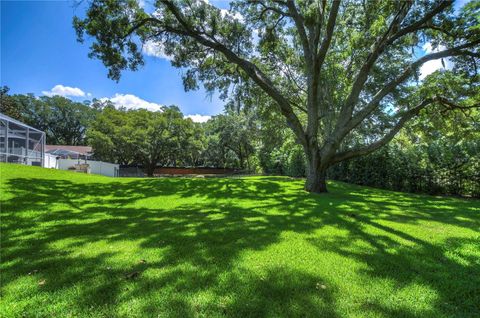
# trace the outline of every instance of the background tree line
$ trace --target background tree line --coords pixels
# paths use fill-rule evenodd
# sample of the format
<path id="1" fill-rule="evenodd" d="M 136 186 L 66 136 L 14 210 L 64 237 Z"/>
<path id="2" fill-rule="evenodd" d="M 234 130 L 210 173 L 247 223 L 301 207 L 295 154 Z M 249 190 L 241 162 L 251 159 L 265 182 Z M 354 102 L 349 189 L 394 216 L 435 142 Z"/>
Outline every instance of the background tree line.
<path id="1" fill-rule="evenodd" d="M 84 145 L 86 130 L 95 117 L 96 109 L 90 105 L 89 101 L 81 103 L 59 96 L 46 96 L 36 97 L 32 94 L 22 94 L 8 95 L 9 88 L 5 86 L 0 88 L 0 112 L 45 132 L 48 144 L 71 145 Z"/>
<path id="2" fill-rule="evenodd" d="M 9 88 L 4 86 L 1 90 L 1 99 L 0 112 L 46 132 L 47 144 L 72 145 L 89 145 L 93 147 L 95 159 L 127 165 L 141 165 L 149 176 L 156 166 L 171 166 L 236 168 L 247 171 L 257 171 L 258 164 L 253 160 L 256 149 L 256 138 L 258 121 L 252 115 L 245 112 L 237 113 L 230 111 L 214 117 L 205 123 L 196 123 L 185 117 L 177 106 L 166 106 L 160 111 L 154 112 L 143 109 L 131 110 L 122 107 L 117 108 L 109 101 L 97 100 L 78 102 L 59 96 L 47 97 L 49 96 L 36 97 L 32 94 L 8 94 Z"/>
<path id="3" fill-rule="evenodd" d="M 80 103 L 58 96 L 37 98 L 31 94 L 23 95 L 8 95 L 8 90 L 5 86 L 2 90 L 1 112 L 47 132 L 47 142 L 51 144 L 92 145 L 97 159 L 127 165 L 141 165 L 149 176 L 157 166 L 208 167 L 235 168 L 248 173 L 259 173 L 297 177 L 306 177 L 306 159 L 301 146 L 296 143 L 294 135 L 276 113 L 263 106 L 264 101 L 256 98 L 256 106 L 246 98 L 242 99 L 242 107 L 233 102 L 227 103 L 225 112 L 204 123 L 196 123 L 184 117 L 177 106 L 169 106 L 160 111 L 116 109 L 109 101 L 92 100 Z M 480 114 L 476 109 L 466 113 L 451 113 L 426 121 L 420 117 L 414 121 L 388 145 L 369 155 L 344 162 L 329 169 L 328 178 L 359 184 L 400 191 L 471 196 L 480 197 Z M 348 141 L 353 145 L 365 142 L 359 137 Z"/>

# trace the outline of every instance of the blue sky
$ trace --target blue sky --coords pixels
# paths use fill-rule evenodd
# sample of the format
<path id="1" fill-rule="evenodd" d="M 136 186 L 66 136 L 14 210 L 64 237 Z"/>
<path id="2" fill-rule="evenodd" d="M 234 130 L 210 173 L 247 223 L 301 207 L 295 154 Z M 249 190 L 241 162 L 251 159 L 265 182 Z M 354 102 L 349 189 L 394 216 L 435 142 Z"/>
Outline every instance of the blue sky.
<path id="1" fill-rule="evenodd" d="M 202 115 L 195 118 L 199 120 L 209 118 L 204 116 L 213 115 L 223 112 L 223 103 L 216 95 L 208 97 L 203 89 L 191 92 L 184 91 L 181 79 L 181 70 L 172 67 L 167 59 L 156 56 L 150 50 L 150 55 L 145 55 L 145 66 L 137 72 L 125 71 L 118 83 L 107 78 L 107 70 L 100 61 L 88 58 L 88 45 L 78 43 L 72 25 L 72 19 L 75 14 L 81 16 L 84 12 L 84 8 L 75 8 L 72 1 L 2 1 L 1 6 L 0 79 L 2 84 L 10 87 L 12 93 L 33 93 L 37 96 L 56 94 L 64 95 L 75 100 L 82 100 L 96 98 L 108 98 L 117 103 L 132 107 L 142 106 L 154 109 L 160 105 L 178 105 L 185 115 Z M 439 60 L 427 62 L 420 71 L 425 76 L 442 67 Z M 223 9 L 228 8 L 229 0 L 209 0 L 216 6 Z M 468 1 L 460 0 L 455 3 L 456 10 Z M 151 0 L 138 0 L 148 6 Z M 425 53 L 425 48 L 421 54 Z"/>
<path id="2" fill-rule="evenodd" d="M 137 72 L 125 71 L 118 83 L 107 78 L 107 70 L 99 60 L 88 59 L 88 45 L 78 43 L 72 25 L 72 16 L 84 14 L 82 8 L 74 8 L 72 1 L 1 1 L 1 85 L 9 85 L 11 93 L 33 93 L 37 96 L 52 93 L 52 89 L 57 86 L 53 93 L 74 95 L 66 96 L 76 100 L 96 98 L 112 98 L 118 102 L 133 103 L 149 102 L 151 106 L 158 104 L 169 105 L 174 104 L 179 106 L 184 114 L 214 115 L 222 112 L 224 103 L 215 96 L 208 97 L 203 89 L 192 92 L 185 92 L 181 80 L 181 70 L 172 67 L 167 59 L 151 56 L 145 56 L 145 66 Z M 214 1 L 215 5 L 228 9 L 228 1 Z"/>

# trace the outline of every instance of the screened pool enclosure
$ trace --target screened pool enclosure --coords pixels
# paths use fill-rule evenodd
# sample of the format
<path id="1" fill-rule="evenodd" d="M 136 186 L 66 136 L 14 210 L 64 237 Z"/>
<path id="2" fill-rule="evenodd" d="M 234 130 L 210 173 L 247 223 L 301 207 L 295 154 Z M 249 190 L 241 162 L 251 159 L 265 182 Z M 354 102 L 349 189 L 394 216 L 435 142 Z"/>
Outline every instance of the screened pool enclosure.
<path id="1" fill-rule="evenodd" d="M 10 117 L 0 113 L 0 162 L 20 163 L 22 164 L 38 166 L 43 166 L 45 153 L 45 133 Z"/>

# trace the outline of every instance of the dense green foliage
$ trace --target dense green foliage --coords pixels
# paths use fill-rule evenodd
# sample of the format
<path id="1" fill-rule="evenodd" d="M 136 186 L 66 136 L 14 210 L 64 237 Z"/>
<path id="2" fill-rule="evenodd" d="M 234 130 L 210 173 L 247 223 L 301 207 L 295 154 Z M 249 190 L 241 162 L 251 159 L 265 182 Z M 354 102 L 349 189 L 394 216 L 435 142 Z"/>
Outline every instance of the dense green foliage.
<path id="1" fill-rule="evenodd" d="M 476 142 L 453 144 L 441 144 L 442 141 L 416 147 L 402 147 L 401 142 L 395 141 L 384 148 L 367 156 L 342 163 L 330 169 L 328 174 L 329 178 L 357 184 L 408 192 L 450 195 L 456 195 L 480 197 L 480 143 Z"/>
<path id="2" fill-rule="evenodd" d="M 6 86 L 4 86 L 0 88 L 0 113 L 2 113 L 11 117 L 15 119 L 20 120 L 22 119 L 22 115 L 19 107 L 16 102 L 8 93 L 10 89 Z"/>
<path id="3" fill-rule="evenodd" d="M 2 275 L 0 311 L 3 317 L 332 317 L 446 317 L 471 318 L 480 316 L 480 244 L 480 201 L 403 194 L 333 182 L 329 183 L 331 193 L 319 196 L 302 191 L 302 181 L 283 177 L 119 179 L 1 163 L 1 269 Z"/>
<path id="4" fill-rule="evenodd" d="M 134 110 L 116 109 L 107 105 L 98 115 L 88 131 L 88 140 L 95 150 L 95 157 L 103 160 L 125 164 L 139 163 L 143 166 L 147 175 L 152 176 L 156 166 L 175 166 L 186 162 L 193 157 L 189 155 L 195 152 L 195 124 L 189 119 L 184 119 L 183 115 L 177 107 L 163 107 L 162 111 Z"/>
<path id="5" fill-rule="evenodd" d="M 243 112 L 235 113 L 231 112 L 215 116 L 206 123 L 202 124 L 193 122 L 184 116 L 176 106 L 164 107 L 161 111 L 153 112 L 145 110 L 137 110 L 115 109 L 111 104 L 98 110 L 98 114 L 96 118 L 88 129 L 87 136 L 88 143 L 95 149 L 95 157 L 102 160 L 128 165 L 133 164 L 141 164 L 150 176 L 156 166 L 199 166 L 237 168 L 250 172 L 254 171 L 258 166 L 254 160 L 256 133 L 258 121 Z"/>
<path id="6" fill-rule="evenodd" d="M 244 170 L 252 172 L 256 170 L 256 164 L 254 156 L 258 142 L 258 128 L 259 122 L 251 113 L 227 111 L 225 114 L 215 116 L 205 124 L 205 129 L 207 148 L 204 157 L 205 164 L 221 167 L 237 167 Z"/>
<path id="7" fill-rule="evenodd" d="M 428 123 L 433 117 L 457 110 L 466 110 L 479 106 L 478 93 L 480 86 L 478 70 L 480 39 L 480 1 L 473 1 L 455 12 L 452 1 L 296 1 L 290 0 L 232 1 L 230 10 L 219 10 L 211 2 L 201 0 L 183 1 L 159 0 L 144 8 L 134 0 L 111 1 L 105 0 L 91 0 L 82 18 L 76 16 L 73 21 L 79 42 L 91 39 L 90 57 L 100 59 L 108 69 L 109 78 L 119 80 L 124 69 L 136 70 L 143 64 L 142 45 L 154 46 L 171 57 L 172 65 L 184 69 L 184 85 L 186 90 L 197 89 L 202 82 L 208 91 L 218 90 L 233 104 L 256 104 L 282 116 L 305 155 L 307 176 L 306 191 L 326 192 L 326 170 L 344 161 L 369 154 L 387 144 L 410 120 L 421 115 Z M 418 75 L 423 64 L 439 59 L 447 67 L 424 80 Z"/>

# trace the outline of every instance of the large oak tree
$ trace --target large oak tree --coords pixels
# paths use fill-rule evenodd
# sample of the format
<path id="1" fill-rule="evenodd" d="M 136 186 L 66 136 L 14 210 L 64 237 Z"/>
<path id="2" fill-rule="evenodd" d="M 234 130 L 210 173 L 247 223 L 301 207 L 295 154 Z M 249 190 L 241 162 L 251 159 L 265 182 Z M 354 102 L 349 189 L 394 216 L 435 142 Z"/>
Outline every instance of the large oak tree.
<path id="1" fill-rule="evenodd" d="M 133 0 L 92 0 L 89 4 L 85 17 L 73 20 L 79 40 L 83 41 L 85 33 L 93 38 L 90 56 L 102 60 L 109 70 L 109 77 L 118 80 L 123 69 L 135 70 L 143 64 L 142 46 L 155 47 L 173 58 L 172 65 L 185 69 L 184 84 L 186 89 L 196 89 L 201 81 L 207 90 L 220 90 L 227 96 L 243 96 L 260 93 L 268 97 L 268 107 L 281 113 L 303 148 L 307 159 L 306 191 L 326 192 L 325 174 L 329 167 L 343 161 L 370 153 L 389 142 L 406 123 L 426 108 L 445 109 L 464 109 L 475 106 L 470 94 L 479 88 L 476 64 L 479 58 L 480 30 L 478 17 L 480 5 L 478 1 L 471 2 L 463 11 L 455 12 L 451 1 L 354 1 L 303 0 L 233 1 L 230 11 L 220 10 L 204 0 L 157 0 L 149 14 Z M 447 73 L 462 83 L 452 96 L 451 89 L 422 90 L 423 82 L 419 80 L 419 70 L 426 62 L 440 60 L 452 68 Z M 347 142 L 352 135 L 362 135 L 363 144 L 354 146 Z M 429 48 L 426 54 L 422 47 Z"/>

